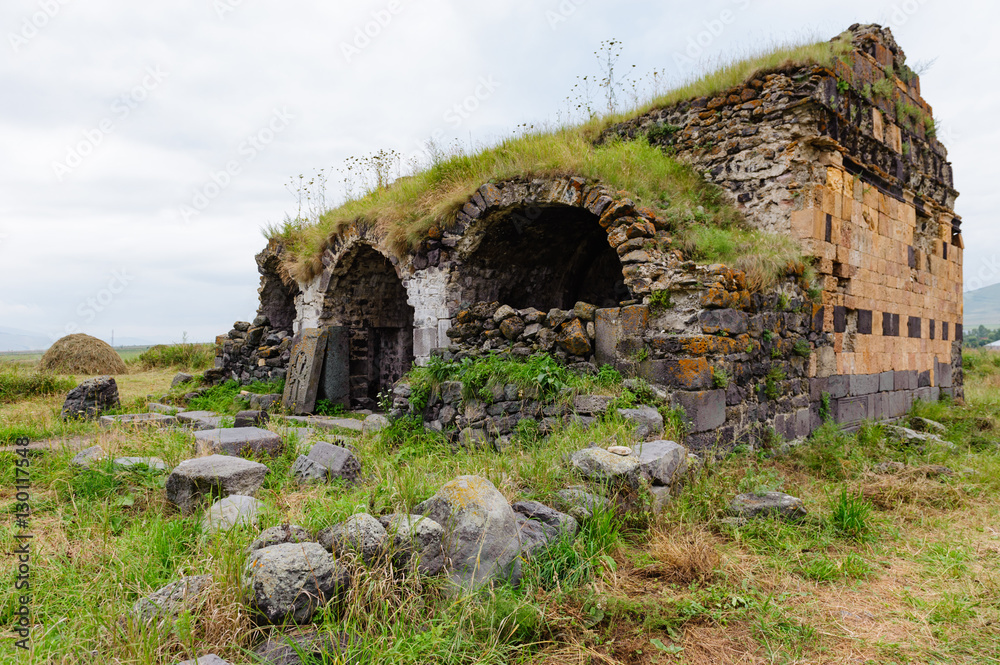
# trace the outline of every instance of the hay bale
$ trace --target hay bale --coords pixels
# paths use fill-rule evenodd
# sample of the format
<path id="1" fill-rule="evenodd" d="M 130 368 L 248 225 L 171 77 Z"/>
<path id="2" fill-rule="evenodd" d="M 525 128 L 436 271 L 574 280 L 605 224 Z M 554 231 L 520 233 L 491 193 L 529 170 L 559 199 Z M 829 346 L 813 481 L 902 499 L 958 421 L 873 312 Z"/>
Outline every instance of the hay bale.
<path id="1" fill-rule="evenodd" d="M 108 375 L 127 374 L 128 370 L 123 360 L 113 348 L 103 341 L 88 335 L 79 333 L 66 336 L 55 342 L 44 354 L 39 365 L 41 370 L 59 374 Z"/>

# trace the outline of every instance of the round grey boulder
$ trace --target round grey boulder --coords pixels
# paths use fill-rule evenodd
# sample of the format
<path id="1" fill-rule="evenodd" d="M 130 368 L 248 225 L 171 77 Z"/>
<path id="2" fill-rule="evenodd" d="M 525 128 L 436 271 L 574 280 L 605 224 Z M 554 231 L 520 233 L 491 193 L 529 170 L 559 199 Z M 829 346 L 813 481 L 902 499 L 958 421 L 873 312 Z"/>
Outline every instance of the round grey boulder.
<path id="1" fill-rule="evenodd" d="M 212 575 L 187 576 L 165 586 L 147 596 L 136 601 L 133 607 L 132 613 L 135 619 L 142 623 L 158 620 L 176 618 L 182 611 L 195 609 L 203 599 L 212 582 Z"/>
<path id="2" fill-rule="evenodd" d="M 247 553 L 251 553 L 262 548 L 278 544 L 289 543 L 316 542 L 313 536 L 307 529 L 296 525 L 288 524 L 284 524 L 269 528 L 262 532 L 247 548 Z"/>
<path id="3" fill-rule="evenodd" d="M 400 568 L 414 567 L 421 573 L 427 575 L 435 575 L 441 572 L 444 564 L 444 553 L 442 548 L 443 528 L 440 524 L 422 515 L 404 514 L 389 514 L 378 519 L 386 531 L 391 543 L 390 548 L 394 565 Z"/>
<path id="4" fill-rule="evenodd" d="M 347 589 L 350 584 L 350 576 L 347 570 L 338 564 L 330 553 L 317 543 L 284 543 L 263 548 L 253 553 L 247 561 L 243 575 L 243 585 L 251 606 L 273 625 L 289 621 L 296 623 L 307 623 L 312 619 L 318 609 Z"/>
<path id="5" fill-rule="evenodd" d="M 256 524 L 263 503 L 251 497 L 239 495 L 232 495 L 215 502 L 205 514 L 202 521 L 202 528 L 206 533 L 227 532 L 239 527 L 248 527 Z"/>
<path id="6" fill-rule="evenodd" d="M 807 512 L 801 499 L 781 492 L 768 492 L 763 494 L 746 493 L 738 495 L 731 504 L 731 510 L 737 517 L 744 518 L 764 517 L 773 515 L 788 519 L 794 519 L 804 517 Z"/>
<path id="7" fill-rule="evenodd" d="M 435 495 L 415 507 L 414 513 L 429 517 L 444 528 L 443 546 L 447 573 L 453 583 L 462 590 L 472 590 L 495 579 L 504 578 L 516 581 L 520 574 L 518 555 L 520 551 L 519 530 L 515 514 L 505 498 L 489 480 L 477 476 L 460 476 L 444 485 Z"/>
<path id="8" fill-rule="evenodd" d="M 317 534 L 317 541 L 325 548 L 339 556 L 348 551 L 353 551 L 361 555 L 365 562 L 371 563 L 384 551 L 387 539 L 386 530 L 380 522 L 372 516 L 365 513 L 359 513 L 351 516 L 343 522 L 331 526 L 324 529 Z"/>

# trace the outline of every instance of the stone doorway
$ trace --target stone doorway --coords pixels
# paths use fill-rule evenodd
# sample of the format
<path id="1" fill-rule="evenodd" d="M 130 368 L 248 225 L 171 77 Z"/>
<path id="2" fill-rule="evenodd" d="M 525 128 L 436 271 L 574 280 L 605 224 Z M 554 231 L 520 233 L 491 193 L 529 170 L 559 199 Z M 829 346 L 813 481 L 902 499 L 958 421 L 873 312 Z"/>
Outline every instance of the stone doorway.
<path id="1" fill-rule="evenodd" d="M 377 409 L 379 393 L 391 390 L 393 384 L 409 370 L 413 361 L 413 339 L 414 311 L 407 301 L 407 293 L 394 267 L 386 257 L 367 245 L 360 245 L 341 260 L 327 290 L 320 324 L 343 330 L 344 343 L 328 347 L 324 377 L 348 375 L 348 401 L 351 408 Z M 324 385 L 332 384 L 325 380 Z"/>

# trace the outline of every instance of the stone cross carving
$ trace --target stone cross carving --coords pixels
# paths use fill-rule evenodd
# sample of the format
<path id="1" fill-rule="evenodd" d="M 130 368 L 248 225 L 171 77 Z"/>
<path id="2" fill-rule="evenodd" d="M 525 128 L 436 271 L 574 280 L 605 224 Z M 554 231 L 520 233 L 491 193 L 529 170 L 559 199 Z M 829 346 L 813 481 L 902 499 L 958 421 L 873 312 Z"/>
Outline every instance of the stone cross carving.
<path id="1" fill-rule="evenodd" d="M 327 329 L 310 328 L 302 330 L 300 339 L 292 345 L 282 402 L 283 406 L 295 414 L 308 414 L 314 411 L 327 343 Z"/>

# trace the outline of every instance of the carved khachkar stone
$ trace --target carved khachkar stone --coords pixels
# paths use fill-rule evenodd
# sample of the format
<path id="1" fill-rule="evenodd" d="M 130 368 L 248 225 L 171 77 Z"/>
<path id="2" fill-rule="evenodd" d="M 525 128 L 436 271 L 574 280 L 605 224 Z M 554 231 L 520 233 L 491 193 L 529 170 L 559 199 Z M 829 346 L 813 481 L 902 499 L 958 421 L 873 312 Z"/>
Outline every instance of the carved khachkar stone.
<path id="1" fill-rule="evenodd" d="M 327 330 L 311 328 L 302 330 L 301 337 L 292 347 L 282 402 L 283 406 L 296 414 L 307 414 L 313 411 L 322 374 L 323 361 L 327 343 Z"/>

